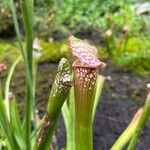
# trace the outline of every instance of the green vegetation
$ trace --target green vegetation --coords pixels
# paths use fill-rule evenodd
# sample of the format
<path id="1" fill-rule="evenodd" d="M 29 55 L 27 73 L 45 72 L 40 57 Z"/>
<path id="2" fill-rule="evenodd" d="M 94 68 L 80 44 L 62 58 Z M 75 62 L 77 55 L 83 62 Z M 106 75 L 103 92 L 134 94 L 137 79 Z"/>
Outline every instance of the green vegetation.
<path id="1" fill-rule="evenodd" d="M 141 75 L 149 75 L 150 73 L 150 61 L 149 50 L 150 44 L 147 39 L 135 38 L 129 38 L 125 48 L 119 48 L 120 45 L 124 47 L 124 41 L 122 39 L 118 41 L 118 38 L 113 45 L 117 46 L 111 50 L 113 54 L 113 56 L 111 56 L 116 64 L 120 67 L 121 67 L 128 70 L 132 70 L 136 73 L 140 74 Z M 39 60 L 40 63 L 45 62 L 57 62 L 63 57 L 68 58 L 72 57 L 70 51 L 67 46 L 67 42 L 63 40 L 61 41 L 55 41 L 50 43 L 46 40 L 40 39 L 40 41 L 42 49 L 42 55 Z M 0 43 L 0 60 L 8 63 L 12 63 L 19 55 L 19 49 L 16 42 L 14 41 L 8 42 L 1 40 Z M 103 47 L 97 46 L 98 50 L 98 55 L 103 59 L 107 59 L 110 57 L 107 48 Z M 119 43 L 122 42 L 121 44 Z"/>
<path id="2" fill-rule="evenodd" d="M 135 8 L 135 4 L 141 0 L 97 0 L 93 1 L 87 0 L 48 0 L 44 1 L 24 0 L 20 1 L 16 0 L 0 0 L 0 17 L 2 20 L 0 23 L 0 61 L 7 64 L 12 64 L 8 73 L 6 81 L 0 81 L 0 149 L 17 150 L 27 150 L 54 149 L 52 142 L 58 120 L 62 110 L 66 131 L 67 140 L 66 145 L 66 150 L 93 150 L 93 146 L 92 127 L 97 106 L 105 79 L 105 77 L 98 75 L 100 69 L 104 68 L 107 65 L 97 58 L 106 59 L 110 59 L 120 67 L 124 69 L 131 70 L 141 75 L 150 75 L 150 31 L 148 30 L 150 26 L 150 22 L 146 20 L 150 18 L 149 12 L 139 14 Z M 36 88 L 38 63 L 50 62 L 59 62 L 58 70 L 49 97 L 45 113 L 42 119 L 38 118 L 36 111 Z M 139 109 L 135 116 L 129 125 L 118 139 L 113 145 L 111 149 L 116 150 L 123 149 L 128 143 L 128 150 L 135 150 L 138 142 L 139 136 L 149 119 L 150 113 L 150 95 L 149 93 L 143 108 Z M 21 61 L 24 63 L 25 74 L 24 117 L 21 119 L 18 109 L 16 96 L 10 93 L 10 84 L 16 67 Z M 87 39 L 91 39 L 99 44 L 95 47 L 91 45 L 87 42 L 70 36 L 67 43 L 65 37 L 72 34 L 86 35 Z M 0 77 L 7 67 L 0 63 Z M 56 38 L 64 39 L 60 41 L 52 40 Z M 75 58 L 72 64 L 72 56 Z M 69 67 L 71 62 L 73 68 Z M 97 47 L 98 55 L 97 54 L 95 48 Z M 14 37 L 14 41 L 10 38 Z M 36 36 L 41 38 L 34 38 Z"/>
<path id="3" fill-rule="evenodd" d="M 93 1 L 85 0 L 84 2 L 80 0 L 59 1 L 49 0 L 43 1 L 37 0 L 34 4 L 34 10 L 35 14 L 34 19 L 34 31 L 41 39 L 41 45 L 43 49 L 43 54 L 40 60 L 41 62 L 48 61 L 58 62 L 61 57 L 69 57 L 70 55 L 66 47 L 66 43 L 62 41 L 49 43 L 45 41 L 42 37 L 48 36 L 52 37 L 56 35 L 54 34 L 59 32 L 58 37 L 65 37 L 71 34 L 83 34 L 87 32 L 87 37 L 88 39 L 94 36 L 94 40 L 98 41 L 99 52 L 102 58 L 108 58 L 112 59 L 117 65 L 124 69 L 132 70 L 137 73 L 141 75 L 150 75 L 150 58 L 149 54 L 150 44 L 149 40 L 150 38 L 150 32 L 149 30 L 150 24 L 149 20 L 150 16 L 148 12 L 141 14 L 137 14 L 135 7 L 135 4 L 147 1 L 135 0 L 111 0 L 113 1 L 105 0 L 97 0 Z M 3 20 L 0 24 L 0 36 L 5 37 L 13 36 L 14 30 L 10 8 L 8 0 L 1 0 L 0 9 L 1 12 L 0 17 Z M 8 49 L 14 49 L 14 44 L 17 42 L 13 42 L 9 45 L 10 42 L 6 42 L 0 41 L 0 49 L 2 54 L 0 58 L 7 59 L 8 57 L 7 55 Z M 21 13 L 18 13 L 18 19 L 20 23 L 21 31 L 23 33 L 25 29 L 23 27 L 23 22 L 21 18 Z M 17 10 L 19 12 L 21 11 L 21 5 L 19 1 L 15 1 Z M 16 57 L 17 50 L 15 50 L 13 55 L 9 54 L 13 56 L 12 60 Z"/>
<path id="4" fill-rule="evenodd" d="M 121 30 L 124 25 L 128 25 L 131 29 L 132 35 L 139 35 L 140 32 L 146 32 L 147 36 L 149 31 L 147 30 L 150 25 L 148 21 L 149 15 L 136 15 L 134 8 L 134 4 L 141 2 L 141 0 L 121 0 L 123 1 L 115 0 L 110 1 L 108 0 L 97 0 L 93 1 L 85 0 L 84 2 L 81 0 L 75 0 L 77 1 L 71 0 L 67 1 L 63 0 L 62 1 L 56 0 L 57 1 L 52 0 L 48 0 L 44 1 L 36 0 L 34 6 L 35 4 L 34 11 L 35 9 L 34 28 L 36 33 L 40 35 L 50 34 L 56 31 L 61 33 L 65 35 L 77 33 L 77 32 L 81 33 L 85 32 L 89 30 L 100 34 L 110 28 L 112 28 L 117 35 L 121 32 Z M 1 26 L 2 30 L 7 31 L 6 28 L 13 24 L 11 18 L 10 8 L 8 5 L 9 0 L 1 0 L 0 8 L 2 13 L 0 14 L 2 19 L 4 19 L 3 23 L 8 20 L 10 20 L 6 23 L 7 27 Z M 17 1 L 15 1 L 18 11 L 20 11 L 20 3 Z M 18 16 L 19 20 L 22 17 Z"/>
<path id="5" fill-rule="evenodd" d="M 41 46 L 43 50 L 42 51 L 42 55 L 40 59 L 39 58 L 39 62 L 46 62 L 48 61 L 57 62 L 63 57 L 68 57 L 70 56 L 68 47 L 67 48 L 67 43 L 64 41 L 58 41 L 50 43 L 45 41 L 46 40 L 40 40 Z M 12 62 L 19 56 L 19 48 L 16 42 L 17 41 L 5 41 L 1 40 L 0 43 L 0 61 L 6 61 L 7 63 Z"/>
<path id="6" fill-rule="evenodd" d="M 148 39 L 143 39 L 139 37 L 140 38 L 131 37 L 131 38 L 129 37 L 127 41 L 127 43 L 125 43 L 125 39 L 123 38 L 119 40 L 117 39 L 116 43 L 112 43 L 117 47 L 111 49 L 112 55 L 113 56 L 111 56 L 116 64 L 122 68 L 126 69 L 127 70 L 132 70 L 136 73 L 142 75 L 149 75 L 150 73 L 150 54 L 149 56 L 150 50 L 150 43 Z"/>

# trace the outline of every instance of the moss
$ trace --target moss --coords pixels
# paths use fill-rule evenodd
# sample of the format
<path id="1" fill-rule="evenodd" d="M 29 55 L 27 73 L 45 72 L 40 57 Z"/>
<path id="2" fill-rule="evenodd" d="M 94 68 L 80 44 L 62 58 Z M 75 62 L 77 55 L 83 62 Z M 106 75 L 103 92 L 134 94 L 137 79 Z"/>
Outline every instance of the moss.
<path id="1" fill-rule="evenodd" d="M 145 70 L 146 74 L 150 74 L 149 72 L 150 66 L 150 62 L 149 49 L 150 45 L 149 42 L 144 41 L 139 38 L 130 38 L 128 41 L 125 49 L 120 51 L 119 49 L 115 49 L 113 50 L 114 54 L 113 58 L 116 64 L 122 68 L 133 70 L 139 74 L 145 74 L 144 72 Z M 67 44 L 66 40 L 61 41 L 57 41 L 49 43 L 49 42 L 42 39 L 40 39 L 41 46 L 43 50 L 42 51 L 42 56 L 41 56 L 39 61 L 40 63 L 45 62 L 57 62 L 63 57 L 70 59 L 71 59 L 71 55 L 70 48 L 69 50 Z M 17 57 L 20 54 L 18 45 L 16 41 L 7 41 L 0 40 L 0 62 L 6 62 L 7 64 L 11 64 Z M 109 58 L 107 51 L 105 47 L 103 48 L 97 45 L 98 53 L 100 60 L 107 58 Z"/>
<path id="2" fill-rule="evenodd" d="M 11 40 L 11 42 L 7 42 L 2 40 L 0 40 L 0 61 L 9 62 L 10 62 L 10 63 L 14 61 L 15 58 L 16 60 L 16 58 L 19 54 L 19 49 L 17 47 L 17 43 L 16 42 L 12 42 Z"/>
<path id="3" fill-rule="evenodd" d="M 150 73 L 150 58 L 149 51 L 150 45 L 148 41 L 143 39 L 137 38 L 130 38 L 127 43 L 125 50 L 118 54 L 116 52 L 116 55 L 114 57 L 115 62 L 122 68 L 124 68 L 128 70 L 132 70 L 137 73 L 141 75 L 149 75 Z"/>
<path id="4" fill-rule="evenodd" d="M 42 39 L 40 39 L 41 46 L 43 50 L 42 51 L 42 56 L 40 58 L 39 62 L 51 61 L 52 62 L 57 62 L 63 57 L 67 58 L 71 58 L 71 54 L 70 50 L 67 45 L 67 42 L 65 40 L 61 41 L 57 41 L 53 42 L 50 43 Z M 20 54 L 18 45 L 16 41 L 7 41 L 0 40 L 0 61 L 5 61 L 10 63 L 14 61 L 17 57 Z M 105 58 L 107 56 L 104 50 L 100 50 L 102 49 L 98 46 L 97 45 L 98 50 L 99 48 L 98 55 L 100 55 L 102 59 L 103 56 Z"/>
<path id="5" fill-rule="evenodd" d="M 42 57 L 40 58 L 40 62 L 49 61 L 57 62 L 63 57 L 69 57 L 70 55 L 68 47 L 67 48 L 67 43 L 64 41 L 60 41 L 52 42 L 50 43 L 43 40 L 40 40 L 41 46 L 43 48 L 42 53 Z"/>
<path id="6" fill-rule="evenodd" d="M 145 49 L 146 44 L 145 46 L 144 41 L 140 40 L 142 39 L 136 38 L 130 38 L 127 43 L 126 47 L 126 51 L 131 52 L 135 52 L 135 53 L 142 49 Z"/>
<path id="7" fill-rule="evenodd" d="M 42 55 L 39 61 L 42 62 L 47 61 L 51 61 L 56 62 L 60 60 L 62 56 L 63 57 L 69 57 L 70 55 L 69 51 L 67 47 L 67 43 L 66 45 L 65 41 L 54 42 L 50 43 L 44 40 L 40 40 L 41 44 L 42 49 L 43 47 L 42 54 Z M 19 55 L 20 53 L 18 45 L 16 41 L 6 41 L 0 40 L 0 61 L 2 61 L 10 63 L 14 61 Z"/>

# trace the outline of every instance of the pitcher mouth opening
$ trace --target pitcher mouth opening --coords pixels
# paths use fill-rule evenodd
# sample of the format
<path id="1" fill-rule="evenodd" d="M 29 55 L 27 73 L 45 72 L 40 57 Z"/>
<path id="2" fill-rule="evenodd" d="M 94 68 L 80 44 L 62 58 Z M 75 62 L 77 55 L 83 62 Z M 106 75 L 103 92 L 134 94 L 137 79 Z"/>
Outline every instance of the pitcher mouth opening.
<path id="1" fill-rule="evenodd" d="M 84 68 L 91 69 L 89 68 L 94 69 L 105 68 L 106 66 L 106 64 L 102 62 L 99 62 L 101 63 L 97 66 L 91 66 L 93 65 L 89 66 L 88 64 L 84 63 L 79 60 L 75 60 L 73 64 L 72 65 L 73 68 L 79 68 L 77 67 L 82 68 Z"/>

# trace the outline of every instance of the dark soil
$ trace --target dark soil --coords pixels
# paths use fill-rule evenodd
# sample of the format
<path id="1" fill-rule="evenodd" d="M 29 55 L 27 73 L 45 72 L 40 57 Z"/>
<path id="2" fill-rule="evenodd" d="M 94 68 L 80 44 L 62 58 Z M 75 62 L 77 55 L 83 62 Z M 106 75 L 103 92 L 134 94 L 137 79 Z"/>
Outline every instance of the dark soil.
<path id="1" fill-rule="evenodd" d="M 105 71 L 105 76 L 110 76 L 112 80 L 106 80 L 105 85 L 103 90 L 100 104 L 98 105 L 97 112 L 94 124 L 94 150 L 109 150 L 112 145 L 119 136 L 127 126 L 128 124 L 131 120 L 137 110 L 144 104 L 146 96 L 148 92 L 148 88 L 147 90 L 146 85 L 150 80 L 150 77 L 142 77 L 134 75 L 130 72 L 124 72 L 116 68 L 117 67 L 108 66 Z M 140 150 L 146 150 L 150 149 L 149 136 L 150 138 L 150 123 L 145 127 L 144 132 L 143 132 L 137 149 Z"/>
<path id="2" fill-rule="evenodd" d="M 118 137 L 123 131 L 131 120 L 135 113 L 144 103 L 148 90 L 145 85 L 150 81 L 150 77 L 143 77 L 135 75 L 130 72 L 125 72 L 119 69 L 110 63 L 107 63 L 108 65 L 106 69 L 101 73 L 105 76 L 110 80 L 106 80 L 102 93 L 101 100 L 98 106 L 94 124 L 93 138 L 94 146 L 94 150 L 109 150 L 112 145 Z M 54 79 L 54 75 L 56 74 L 57 64 L 45 63 L 47 64 L 40 64 L 38 70 L 38 74 L 37 79 L 38 81 L 37 86 L 38 92 L 36 93 L 37 101 L 37 107 L 41 116 L 46 109 L 46 102 L 48 98 L 51 85 Z M 17 97 L 20 102 L 20 110 L 23 110 L 23 97 L 22 93 L 24 93 L 23 88 L 25 84 L 23 79 L 24 75 L 21 71 L 17 71 L 20 73 L 14 75 L 14 80 L 11 86 L 11 91 L 13 91 Z M 140 139 L 139 144 L 137 150 L 150 150 L 149 136 L 150 138 L 150 123 L 148 123 L 144 130 Z M 56 141 L 60 147 L 65 147 L 65 129 L 61 116 L 58 126 L 56 134 Z"/>

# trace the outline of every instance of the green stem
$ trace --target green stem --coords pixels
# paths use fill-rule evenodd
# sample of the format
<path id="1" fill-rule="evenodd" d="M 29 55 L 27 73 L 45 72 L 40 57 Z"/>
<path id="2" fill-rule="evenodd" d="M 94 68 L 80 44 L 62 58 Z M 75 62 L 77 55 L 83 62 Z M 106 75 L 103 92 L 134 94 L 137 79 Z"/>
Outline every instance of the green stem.
<path id="1" fill-rule="evenodd" d="M 106 43 L 107 51 L 110 57 L 111 55 L 112 57 L 112 50 L 110 44 L 110 40 L 107 36 L 106 41 Z"/>
<path id="2" fill-rule="evenodd" d="M 3 99 L 0 99 L 0 126 L 2 130 L 2 135 L 3 133 L 6 139 L 6 145 L 7 149 L 13 150 L 17 149 L 16 150 L 18 149 L 16 144 L 16 148 L 15 146 L 15 141 L 13 135 L 13 133 L 10 122 L 9 122 L 6 111 L 4 104 L 4 103 Z"/>
<path id="3" fill-rule="evenodd" d="M 91 150 L 93 149 L 92 130 L 92 125 L 88 127 L 81 124 L 77 124 L 76 127 L 76 150 Z"/>
<path id="4" fill-rule="evenodd" d="M 36 82 L 37 76 L 38 62 L 37 60 L 34 60 L 33 65 L 33 99 L 32 104 L 33 102 L 32 107 L 34 108 L 30 109 L 33 111 L 31 113 L 32 117 L 31 117 L 33 121 L 33 125 L 36 129 L 37 120 L 36 119 L 36 110 L 35 106 L 36 106 L 35 96 L 36 92 Z"/>
<path id="5" fill-rule="evenodd" d="M 20 51 L 24 61 L 24 64 L 26 72 L 28 84 L 30 85 L 30 91 L 32 91 L 32 82 L 30 73 L 29 68 L 28 62 L 25 51 L 24 50 L 22 43 L 22 38 L 21 33 L 19 27 L 18 20 L 17 19 L 16 10 L 14 2 L 14 0 L 10 0 L 10 4 L 12 13 L 13 19 L 14 24 L 16 33 L 20 48 Z"/>
<path id="6" fill-rule="evenodd" d="M 92 135 L 92 126 L 93 120 L 92 115 L 93 117 L 93 111 L 95 96 L 96 87 L 97 75 L 97 71 L 95 68 L 77 67 L 74 67 L 74 80 L 75 106 L 75 131 L 76 139 L 75 137 L 76 145 L 76 150 L 93 150 Z M 92 75 L 92 78 L 90 78 L 90 75 Z"/>
<path id="7" fill-rule="evenodd" d="M 50 144 L 52 141 L 53 136 L 56 126 L 57 121 L 59 116 L 58 116 L 53 119 L 52 120 L 48 114 L 45 116 L 44 125 L 45 126 L 43 126 L 41 131 L 40 132 L 35 145 L 34 146 L 34 150 L 50 149 Z M 47 140 L 42 140 L 44 139 L 49 139 Z"/>
<path id="8" fill-rule="evenodd" d="M 62 112 L 65 125 L 67 137 L 66 136 L 67 140 L 66 145 L 66 150 L 75 150 L 75 111 L 74 96 L 74 88 L 72 87 L 70 92 L 69 101 L 69 106 L 68 108 L 67 102 L 66 100 L 62 108 Z"/>
<path id="9" fill-rule="evenodd" d="M 22 8 L 23 16 L 24 26 L 26 38 L 26 43 L 27 61 L 29 69 L 29 71 L 31 78 L 31 84 L 33 88 L 32 75 L 34 74 L 32 73 L 33 55 L 32 47 L 33 45 L 33 0 L 22 0 Z M 30 136 L 31 128 L 31 115 L 34 110 L 33 109 L 32 111 L 33 107 L 32 105 L 35 103 L 33 103 L 34 99 L 33 99 L 34 97 L 32 91 L 30 91 L 30 86 L 27 80 L 26 102 L 25 100 L 25 133 L 26 137 L 27 149 L 30 150 L 31 148 Z"/>
<path id="10" fill-rule="evenodd" d="M 149 118 L 150 114 L 150 93 L 149 93 L 146 99 L 146 100 L 143 110 L 144 108 L 143 113 L 140 119 L 135 132 L 129 144 L 128 149 L 129 150 L 135 150 L 138 142 L 138 139 L 142 130 L 147 122 Z"/>
<path id="11" fill-rule="evenodd" d="M 69 105 L 70 115 L 70 120 L 69 131 L 72 131 L 66 134 L 68 134 L 68 142 L 70 138 L 70 141 L 67 146 L 68 149 L 66 150 L 75 150 L 75 106 L 74 91 L 74 87 L 72 87 L 70 94 L 70 101 Z M 72 134 L 69 134 L 70 133 Z"/>
<path id="12" fill-rule="evenodd" d="M 33 99 L 32 82 L 32 39 L 33 33 L 32 28 L 33 18 L 32 20 L 33 8 L 33 1 L 28 1 L 26 0 L 22 1 L 23 7 L 23 16 L 24 20 L 25 30 L 27 36 L 25 37 L 27 38 L 26 42 L 27 56 L 23 48 L 22 42 L 22 38 L 21 33 L 20 31 L 16 13 L 16 9 L 15 7 L 14 0 L 10 0 L 10 4 L 12 12 L 13 17 L 13 21 L 14 23 L 17 36 L 20 48 L 21 53 L 24 60 L 24 62 L 26 73 L 27 91 L 26 102 L 25 107 L 25 129 L 27 149 L 30 150 L 30 130 L 31 108 L 32 101 Z M 27 20 L 26 18 L 27 15 Z"/>
<path id="13" fill-rule="evenodd" d="M 32 71 L 33 55 L 32 49 L 33 45 L 33 0 L 22 0 L 22 9 L 23 15 L 24 25 L 26 37 L 26 46 L 27 56 L 29 67 L 31 77 L 32 75 Z"/>
<path id="14" fill-rule="evenodd" d="M 100 75 L 98 75 L 96 86 L 96 91 L 94 103 L 93 110 L 92 120 L 94 121 L 95 113 L 96 115 L 96 110 L 97 106 L 100 101 L 100 98 L 103 87 L 105 81 L 105 77 Z"/>
<path id="15" fill-rule="evenodd" d="M 126 49 L 129 38 L 129 36 L 127 32 L 125 35 L 125 41 L 124 42 L 122 51 L 125 51 Z"/>
<path id="16" fill-rule="evenodd" d="M 67 102 L 65 101 L 63 106 L 62 109 L 62 113 L 65 126 L 66 130 L 66 150 L 72 150 L 71 146 L 72 148 L 71 144 L 72 142 L 71 138 L 72 134 L 71 135 L 72 131 L 71 129 L 70 131 L 70 127 L 69 127 L 71 122 L 70 121 L 71 118 L 69 117 L 71 117 L 69 109 L 67 105 Z"/>
<path id="17" fill-rule="evenodd" d="M 2 87 L 1 78 L 0 80 L 0 100 L 4 100 L 3 99 Z"/>
<path id="18" fill-rule="evenodd" d="M 54 132 L 59 116 L 61 112 L 61 109 L 65 101 L 66 100 L 71 87 L 71 75 L 70 66 L 68 62 L 65 58 L 62 58 L 59 64 L 57 75 L 56 75 L 54 83 L 52 87 L 48 103 L 47 112 L 47 114 L 44 121 L 44 124 L 41 130 L 37 139 L 37 141 L 34 147 L 35 150 L 39 150 L 44 149 L 46 150 L 50 148 L 50 146 Z"/>

